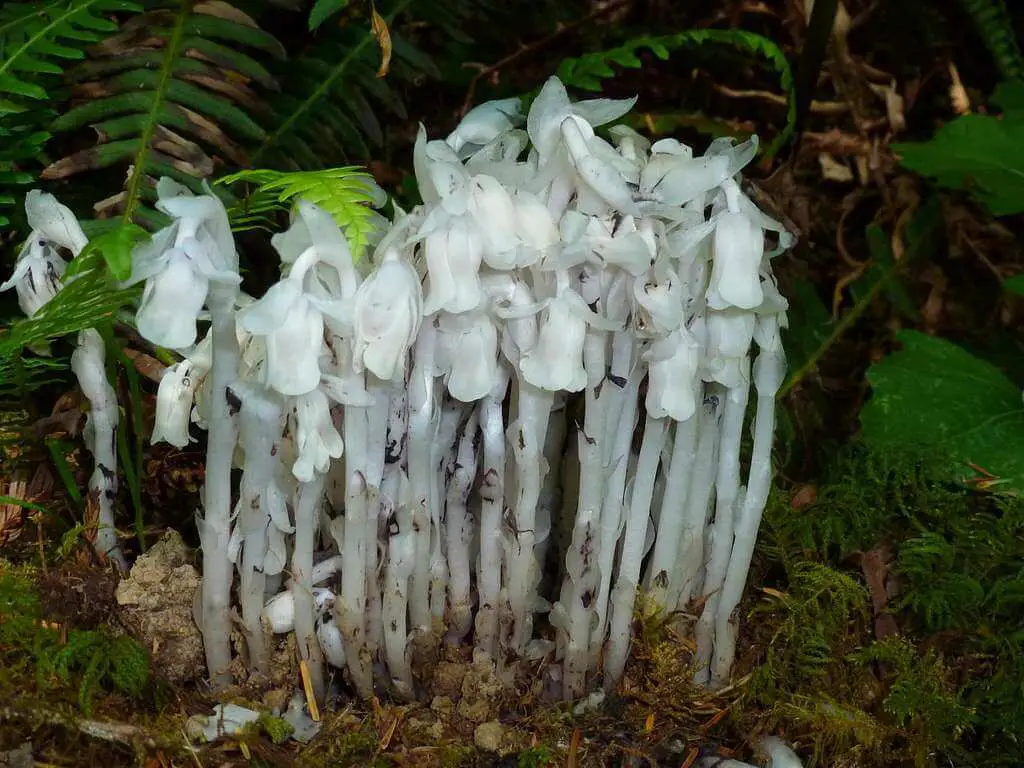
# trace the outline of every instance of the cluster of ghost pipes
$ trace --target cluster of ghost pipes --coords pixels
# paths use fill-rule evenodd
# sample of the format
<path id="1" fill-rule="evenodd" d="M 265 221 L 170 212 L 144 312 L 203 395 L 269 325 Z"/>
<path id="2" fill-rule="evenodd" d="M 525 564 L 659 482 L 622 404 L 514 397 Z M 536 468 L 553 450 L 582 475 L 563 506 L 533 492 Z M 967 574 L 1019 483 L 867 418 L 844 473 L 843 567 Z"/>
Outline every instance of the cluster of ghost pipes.
<path id="1" fill-rule="evenodd" d="M 382 227 L 372 258 L 356 262 L 333 218 L 311 203 L 299 201 L 289 230 L 273 238 L 284 276 L 258 300 L 240 293 L 237 256 L 224 207 L 214 195 L 195 196 L 164 178 L 158 207 L 174 221 L 133 254 L 133 281 L 147 281 L 136 323 L 144 338 L 184 354 L 160 382 L 154 439 L 187 445 L 191 421 L 208 429 L 206 485 L 198 523 L 203 553 L 202 625 L 211 679 L 228 683 L 233 573 L 249 669 L 266 672 L 273 633 L 294 631 L 318 694 L 325 692 L 326 664 L 346 669 L 358 692 L 371 696 L 376 682 L 403 697 L 416 695 L 413 671 L 420 653 L 438 642 L 467 642 L 511 673 L 517 660 L 553 656 L 552 672 L 566 699 L 616 684 L 625 669 L 635 597 L 640 587 L 665 611 L 702 603 L 696 626 L 696 682 L 716 686 L 727 682 L 735 648 L 737 610 L 770 482 L 775 400 L 786 367 L 779 335 L 787 305 L 777 290 L 768 261 L 792 239 L 741 192 L 738 173 L 755 155 L 756 141 L 715 140 L 701 158 L 672 138 L 651 143 L 624 125 L 609 128 L 610 144 L 593 130 L 626 114 L 634 101 L 570 101 L 560 81 L 549 79 L 523 121 L 516 98 L 476 107 L 444 142 L 418 136 L 413 162 L 424 204 Z M 28 314 L 58 288 L 63 264 L 52 244 L 80 251 L 86 241 L 69 210 L 37 192 L 26 202 L 34 230 L 12 279 Z M 103 374 L 103 348 L 96 332 L 82 332 L 74 366 L 91 401 L 97 483 L 113 483 L 112 433 L 118 412 Z M 744 484 L 739 450 L 752 383 L 754 388 L 753 447 Z M 110 535 L 97 545 L 124 562 Z M 237 495 L 230 486 L 233 466 L 244 469 Z M 548 613 L 545 631 L 534 633 L 534 615 Z M 196 344 L 204 306 L 210 332 Z M 100 521 L 114 531 L 109 504 Z"/>

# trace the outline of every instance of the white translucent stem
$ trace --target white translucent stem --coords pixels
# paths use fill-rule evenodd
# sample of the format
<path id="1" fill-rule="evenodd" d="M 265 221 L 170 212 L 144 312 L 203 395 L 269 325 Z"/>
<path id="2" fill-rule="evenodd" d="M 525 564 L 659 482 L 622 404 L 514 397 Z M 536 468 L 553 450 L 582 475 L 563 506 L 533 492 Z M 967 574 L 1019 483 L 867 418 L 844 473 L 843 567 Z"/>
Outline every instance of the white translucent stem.
<path id="1" fill-rule="evenodd" d="M 595 604 L 596 622 L 591 634 L 590 647 L 591 664 L 595 664 L 604 644 L 607 627 L 613 566 L 617 543 L 622 527 L 624 507 L 624 499 L 630 452 L 637 419 L 639 385 L 642 378 L 641 372 L 637 371 L 629 377 L 624 390 L 612 383 L 611 404 L 620 410 L 610 409 L 606 416 L 610 426 L 614 422 L 615 426 L 607 431 L 607 439 L 612 445 L 603 471 L 610 474 L 602 505 L 600 521 L 600 542 L 598 548 L 598 565 L 599 581 L 597 599 Z"/>
<path id="2" fill-rule="evenodd" d="M 506 460 L 505 433 L 502 406 L 509 380 L 508 370 L 502 366 L 500 383 L 478 405 L 483 447 L 483 466 L 479 492 L 481 500 L 479 550 L 476 564 L 477 584 L 479 605 L 475 625 L 476 647 L 494 658 L 497 652 L 498 635 L 497 610 L 502 581 L 502 524 L 505 499 L 505 464 Z"/>
<path id="3" fill-rule="evenodd" d="M 720 688 L 727 684 L 735 654 L 738 624 L 734 614 L 739 604 L 748 575 L 760 523 L 770 490 L 772 478 L 771 456 L 775 423 L 775 390 L 758 393 L 754 426 L 754 439 L 746 492 L 735 525 L 735 538 L 716 616 L 714 653 L 710 682 L 712 688 Z"/>
<path id="4" fill-rule="evenodd" d="M 325 485 L 325 477 L 317 472 L 312 480 L 299 484 L 296 494 L 294 546 L 291 559 L 295 616 L 294 620 L 295 634 L 300 657 L 306 662 L 317 698 L 322 701 L 325 690 L 326 680 L 323 652 L 316 634 L 316 607 L 313 594 L 313 556 L 319 512 Z"/>
<path id="5" fill-rule="evenodd" d="M 270 660 L 264 627 L 261 619 L 267 588 L 267 579 L 264 568 L 268 545 L 267 529 L 271 522 L 266 496 L 268 485 L 272 483 L 280 467 L 279 450 L 282 408 L 276 400 L 257 393 L 242 399 L 240 439 L 245 455 L 245 468 L 241 481 L 236 525 L 242 538 L 242 557 L 238 566 L 240 582 L 239 593 L 243 626 L 251 671 L 266 676 L 270 670 Z M 310 581 L 314 584 L 318 583 L 318 568 L 314 567 Z"/>
<path id="6" fill-rule="evenodd" d="M 85 329 L 79 333 L 77 346 L 72 356 L 72 367 L 78 377 L 83 393 L 89 401 L 90 411 L 88 418 L 89 447 L 93 454 L 94 466 L 89 482 L 90 496 L 95 499 L 97 514 L 94 548 L 102 557 L 107 558 L 122 572 L 127 571 L 127 562 L 119 544 L 114 517 L 114 508 L 118 487 L 117 473 L 116 434 L 119 418 L 116 395 L 107 378 L 105 367 L 105 349 L 103 339 L 95 329 Z"/>
<path id="7" fill-rule="evenodd" d="M 385 502 L 381 490 L 385 474 L 392 394 L 396 386 L 389 382 L 382 382 L 372 377 L 367 390 L 375 402 L 366 410 L 367 426 L 366 480 L 368 488 L 368 499 L 365 536 L 366 545 L 365 572 L 367 593 L 366 604 L 367 643 L 369 652 L 374 655 L 382 640 L 382 620 L 381 589 L 378 574 L 379 569 L 378 554 L 381 522 L 386 523 L 387 518 L 381 519 Z"/>
<path id="8" fill-rule="evenodd" d="M 584 349 L 584 366 L 587 373 L 584 423 L 577 435 L 580 472 L 577 508 L 571 545 L 566 555 L 566 575 L 561 589 L 560 602 L 568 617 L 568 626 L 564 636 L 564 695 L 566 699 L 578 699 L 584 692 L 590 657 L 590 638 L 600 577 L 598 563 L 600 548 L 600 519 L 605 482 L 603 459 L 606 431 L 605 422 L 607 407 L 614 385 L 606 380 L 608 333 L 588 328 Z"/>
<path id="9" fill-rule="evenodd" d="M 433 488 L 437 482 L 436 472 L 433 466 L 433 446 L 439 419 L 434 372 L 434 358 L 437 339 L 437 330 L 432 322 L 423 322 L 414 349 L 414 363 L 409 384 L 409 429 L 408 472 L 412 494 L 411 527 L 415 550 L 414 564 L 409 591 L 409 603 L 410 615 L 414 628 L 424 632 L 431 627 L 430 602 L 431 501 L 434 495 Z"/>
<path id="10" fill-rule="evenodd" d="M 415 543 L 410 526 L 410 521 L 398 522 L 398 527 L 407 526 L 390 537 L 383 603 L 383 635 L 385 656 L 393 685 L 400 696 L 410 700 L 414 695 L 413 681 L 408 650 L 408 631 L 407 627 L 409 579 L 412 573 L 415 555 Z"/>
<path id="11" fill-rule="evenodd" d="M 733 542 L 735 506 L 740 489 L 740 451 L 743 422 L 749 395 L 749 383 L 744 383 L 727 391 L 722 423 L 718 462 L 715 484 L 716 500 L 711 545 L 702 592 L 705 604 L 695 629 L 696 651 L 694 659 L 694 679 L 697 684 L 706 685 L 709 680 L 711 656 L 713 651 L 715 620 Z"/>
<path id="12" fill-rule="evenodd" d="M 227 390 L 235 378 L 239 363 L 239 354 L 234 311 L 237 287 L 212 285 L 207 303 L 211 315 L 212 367 L 210 379 L 209 425 L 205 474 L 203 515 L 198 521 L 203 558 L 202 613 L 202 630 L 208 670 L 213 688 L 221 689 L 231 684 L 230 611 L 230 596 L 233 570 L 228 557 L 231 509 L 231 474 L 237 434 L 233 410 L 228 401 Z"/>
<path id="13" fill-rule="evenodd" d="M 517 382 L 517 416 L 508 429 L 508 438 L 512 447 L 517 479 L 517 496 L 514 504 L 512 537 L 505 546 L 509 557 L 508 615 L 502 619 L 505 649 L 520 657 L 532 633 L 532 613 L 534 592 L 540 575 L 534 552 L 536 511 L 543 479 L 542 451 L 554 397 L 552 392 L 537 388 L 520 378 Z"/>
<path id="14" fill-rule="evenodd" d="M 718 445 L 720 434 L 721 396 L 716 393 L 705 396 L 699 410 L 698 437 L 696 456 L 690 472 L 690 483 L 683 515 L 683 523 L 678 542 L 678 555 L 675 566 L 670 570 L 667 606 L 675 606 L 677 610 L 684 610 L 697 589 L 698 576 L 703 567 L 705 531 L 714 485 Z"/>
<path id="15" fill-rule="evenodd" d="M 447 540 L 447 556 L 449 572 L 448 638 L 456 642 L 462 640 L 472 627 L 472 609 L 470 591 L 471 555 L 470 547 L 473 536 L 473 525 L 467 509 L 467 502 L 476 475 L 477 461 L 476 451 L 474 446 L 478 425 L 477 411 L 475 409 L 466 424 L 459 439 L 455 460 L 451 467 L 446 504 L 445 529 Z"/>
<path id="16" fill-rule="evenodd" d="M 684 518 L 691 475 L 697 452 L 697 429 L 699 417 L 696 413 L 687 420 L 675 424 L 672 453 L 661 505 L 653 554 L 647 572 L 646 585 L 652 602 L 663 609 L 671 610 L 668 599 L 670 578 L 673 571 L 679 567 L 678 559 L 680 539 L 684 524 Z"/>
<path id="17" fill-rule="evenodd" d="M 623 674 L 630 643 L 630 631 L 637 589 L 639 582 L 654 486 L 665 436 L 666 420 L 648 417 L 645 423 L 640 453 L 635 474 L 632 493 L 615 585 L 611 595 L 609 637 L 606 656 L 604 685 L 607 691 L 614 689 Z"/>
<path id="18" fill-rule="evenodd" d="M 367 409 L 349 406 L 345 408 L 344 423 L 345 431 L 346 495 L 344 527 L 342 585 L 340 604 L 337 608 L 339 625 L 345 642 L 345 654 L 353 681 L 359 694 L 364 697 L 372 696 L 372 659 L 367 646 L 366 601 L 367 594 L 366 567 L 368 541 L 366 537 L 369 497 L 370 493 L 365 480 L 367 443 Z"/>
<path id="19" fill-rule="evenodd" d="M 449 561 L 446 551 L 448 544 L 444 514 L 447 500 L 447 477 L 457 461 L 458 442 L 457 435 L 467 405 L 450 398 L 445 398 L 442 405 L 439 426 L 432 453 L 434 483 L 432 489 L 434 494 L 431 501 L 430 598 L 431 627 L 440 634 L 445 629 L 446 610 L 448 606 Z"/>

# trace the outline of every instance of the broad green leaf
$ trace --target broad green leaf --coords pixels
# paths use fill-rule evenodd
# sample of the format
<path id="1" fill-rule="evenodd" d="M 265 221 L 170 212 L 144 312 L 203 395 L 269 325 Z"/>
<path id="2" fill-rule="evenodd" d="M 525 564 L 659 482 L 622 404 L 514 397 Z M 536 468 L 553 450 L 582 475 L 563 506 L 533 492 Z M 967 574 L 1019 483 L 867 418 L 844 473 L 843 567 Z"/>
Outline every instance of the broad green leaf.
<path id="1" fill-rule="evenodd" d="M 1020 295 L 1024 295 L 1024 274 L 1005 279 L 1002 284 L 1004 289 Z"/>
<path id="2" fill-rule="evenodd" d="M 1005 117 L 1018 119 L 1024 116 L 1024 79 L 1011 79 L 1003 82 L 998 86 L 991 97 L 991 101 L 1001 109 Z"/>
<path id="3" fill-rule="evenodd" d="M 935 178 L 941 186 L 970 191 L 997 216 L 1024 212 L 1024 118 L 1008 116 L 1003 118 L 979 115 L 966 115 L 948 123 L 939 130 L 931 141 L 923 143 L 901 143 L 891 145 L 904 166 L 918 173 Z"/>
<path id="4" fill-rule="evenodd" d="M 865 440 L 881 447 L 926 447 L 943 451 L 961 463 L 957 471 L 958 479 L 978 478 L 980 469 L 998 479 L 992 485 L 993 489 L 1016 492 L 1024 491 L 1024 404 L 1020 389 L 993 365 L 970 354 L 951 342 L 912 331 L 902 331 L 897 337 L 904 347 L 870 368 L 867 377 L 872 387 L 872 396 L 860 414 Z"/>
<path id="5" fill-rule="evenodd" d="M 326 21 L 329 17 L 345 8 L 349 5 L 349 0 L 317 0 L 309 15 L 309 30 L 314 31 Z"/>
<path id="6" fill-rule="evenodd" d="M 144 229 L 133 223 L 122 223 L 117 228 L 103 233 L 93 238 L 89 243 L 86 250 L 90 251 L 94 250 L 100 252 L 112 276 L 119 281 L 127 280 L 131 273 L 131 258 L 132 250 L 139 241 L 148 238 L 148 234 Z"/>

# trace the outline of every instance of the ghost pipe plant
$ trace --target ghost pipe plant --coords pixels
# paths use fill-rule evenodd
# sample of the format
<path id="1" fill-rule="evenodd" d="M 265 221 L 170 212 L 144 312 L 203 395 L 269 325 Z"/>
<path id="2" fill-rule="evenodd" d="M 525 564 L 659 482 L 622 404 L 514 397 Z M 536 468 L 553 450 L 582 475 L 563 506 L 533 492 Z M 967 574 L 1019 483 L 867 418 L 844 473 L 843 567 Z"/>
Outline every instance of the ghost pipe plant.
<path id="1" fill-rule="evenodd" d="M 779 337 L 787 305 L 775 287 L 770 262 L 792 239 L 741 192 L 739 172 L 755 155 L 757 143 L 716 140 L 702 157 L 672 138 L 651 143 L 623 125 L 597 130 L 627 113 L 633 101 L 570 101 L 560 81 L 551 78 L 523 117 L 516 99 L 480 105 L 444 140 L 429 140 L 421 127 L 412 159 L 423 202 L 375 235 L 368 258 L 354 259 L 344 233 L 324 210 L 300 198 L 289 229 L 272 240 L 281 260 L 281 278 L 258 300 L 237 293 L 237 265 L 222 208 L 212 195 L 193 197 L 162 182 L 160 205 L 175 221 L 136 254 L 136 279 L 148 280 L 137 322 L 147 338 L 184 351 L 159 386 L 156 437 L 184 445 L 191 420 L 210 428 L 205 515 L 200 521 L 204 551 L 203 628 L 214 680 L 225 681 L 231 562 L 239 574 L 240 615 L 252 672 L 266 671 L 272 634 L 293 631 L 318 696 L 327 691 L 328 669 L 340 666 L 363 697 L 385 688 L 403 697 L 418 696 L 416 671 L 439 643 L 470 644 L 511 678 L 524 662 L 542 657 L 566 699 L 618 683 L 625 668 L 637 591 L 643 587 L 664 611 L 703 604 L 696 628 L 698 682 L 718 686 L 728 681 L 736 641 L 736 616 L 770 482 L 775 398 L 786 366 Z M 234 458 L 244 471 L 232 519 L 229 473 Z M 744 419 L 753 403 L 753 453 L 741 456 Z M 550 588 L 541 569 L 553 549 L 561 566 Z M 208 306 L 212 330 L 196 345 L 196 322 Z M 380 198 L 367 176 L 365 203 Z"/>
<path id="2" fill-rule="evenodd" d="M 238 260 L 224 205 L 211 193 L 197 196 L 170 180 L 162 179 L 158 185 L 158 209 L 172 218 L 172 224 L 155 234 L 150 242 L 134 252 L 130 284 L 145 280 L 145 289 L 137 316 L 138 331 L 152 343 L 175 350 L 193 346 L 197 339 L 197 321 L 204 305 L 209 309 L 211 353 L 205 418 L 208 424 L 208 446 L 202 512 L 197 518 L 203 553 L 203 583 L 200 615 L 209 674 L 214 686 L 222 687 L 231 681 L 230 615 L 231 564 L 228 560 L 232 503 L 231 472 L 237 437 L 230 387 L 238 375 L 239 354 L 235 316 L 239 282 Z M 166 400 L 158 410 L 169 419 L 173 413 L 175 429 L 161 423 L 158 433 L 180 441 L 184 437 L 180 413 L 193 387 L 185 370 L 170 373 L 181 378 L 160 389 Z"/>
<path id="3" fill-rule="evenodd" d="M 81 330 L 71 361 L 71 367 L 90 406 L 85 429 L 86 444 L 95 461 L 89 482 L 90 497 L 94 500 L 97 518 L 94 547 L 101 556 L 109 558 L 119 569 L 126 570 L 127 564 L 118 541 L 114 518 L 114 503 L 117 492 L 116 430 L 120 419 L 115 392 L 106 378 L 104 340 L 96 329 Z M 86 248 L 88 241 L 73 213 L 49 194 L 32 189 L 26 197 L 25 208 L 31 231 L 18 257 L 13 275 L 0 286 L 0 292 L 15 288 L 21 310 L 31 318 L 60 291 L 67 266 L 57 248 L 63 248 L 76 257 Z"/>

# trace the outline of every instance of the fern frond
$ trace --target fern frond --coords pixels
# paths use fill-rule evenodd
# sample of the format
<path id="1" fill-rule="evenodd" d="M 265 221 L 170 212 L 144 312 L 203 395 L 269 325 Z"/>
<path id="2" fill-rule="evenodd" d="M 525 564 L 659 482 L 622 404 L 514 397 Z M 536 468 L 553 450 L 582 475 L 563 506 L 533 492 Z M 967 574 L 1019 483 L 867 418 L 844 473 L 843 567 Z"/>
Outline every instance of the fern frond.
<path id="1" fill-rule="evenodd" d="M 379 146 L 383 141 L 383 133 L 376 114 L 378 109 L 384 109 L 403 121 L 408 119 L 404 104 L 393 86 L 401 83 L 413 85 L 428 77 L 437 78 L 441 74 L 429 57 L 402 37 L 393 27 L 394 20 L 413 0 L 397 0 L 383 15 L 391 31 L 392 57 L 388 77 L 377 77 L 380 58 L 377 44 L 368 24 L 350 24 L 343 29 L 333 28 L 308 52 L 292 61 L 282 81 L 282 94 L 272 102 L 276 112 L 287 116 L 263 141 L 251 158 L 251 165 L 269 165 L 292 169 L 318 169 L 369 158 L 372 145 Z"/>
<path id="2" fill-rule="evenodd" d="M 245 164 L 246 147 L 262 140 L 266 133 L 251 115 L 273 117 L 250 83 L 272 88 L 276 83 L 264 66 L 242 50 L 260 51 L 282 59 L 286 53 L 280 43 L 242 12 L 224 3 L 195 3 L 190 0 L 159 0 L 154 8 L 124 24 L 120 32 L 97 46 L 93 59 L 68 72 L 77 104 L 55 121 L 54 131 L 70 131 L 89 125 L 98 133 L 98 144 L 54 162 L 42 172 L 45 179 L 64 178 L 80 172 L 127 163 L 130 169 L 124 190 L 98 203 L 95 209 L 102 219 L 116 212 L 126 222 L 134 220 L 150 228 L 164 224 L 163 218 L 145 204 L 155 199 L 155 178 L 166 175 L 199 193 L 200 179 L 212 176 L 220 168 Z"/>
<path id="3" fill-rule="evenodd" d="M 254 193 L 228 210 L 234 229 L 247 229 L 262 225 L 269 213 L 285 208 L 296 199 L 302 198 L 319 206 L 332 216 L 347 237 L 355 259 L 359 259 L 380 230 L 383 219 L 374 209 L 385 205 L 386 196 L 370 175 L 353 166 L 316 171 L 294 172 L 288 173 L 269 170 L 246 170 L 222 178 L 217 183 L 229 185 L 244 181 L 258 186 Z"/>
<path id="4" fill-rule="evenodd" d="M 140 11 L 142 6 L 128 0 L 52 0 L 46 3 L 0 3 L 0 209 L 15 206 L 21 195 L 17 187 L 34 182 L 36 176 L 25 169 L 38 164 L 49 135 L 45 130 L 55 115 L 49 89 L 58 84 L 67 62 L 84 59 L 87 46 L 97 43 L 116 31 L 119 26 L 108 17 L 114 13 L 130 13 Z M 9 224 L 8 218 L 0 212 L 0 227 Z"/>
<path id="5" fill-rule="evenodd" d="M 707 44 L 723 45 L 753 56 L 768 64 L 777 75 L 787 99 L 786 126 L 764 151 L 770 157 L 790 138 L 796 122 L 796 107 L 793 74 L 784 52 L 771 40 L 761 35 L 743 30 L 726 30 L 709 29 L 687 31 L 671 35 L 653 37 L 645 36 L 634 38 L 615 48 L 564 60 L 556 73 L 567 86 L 594 91 L 601 90 L 603 81 L 616 75 L 615 66 L 639 70 L 644 64 L 637 52 L 648 50 L 661 60 L 667 60 L 675 50 Z"/>
<path id="6" fill-rule="evenodd" d="M 63 288 L 32 317 L 16 321 L 0 334 L 0 360 L 6 360 L 20 353 L 22 349 L 74 333 L 110 320 L 117 312 L 139 295 L 139 288 L 121 290 L 113 281 L 106 267 L 103 255 L 99 250 L 86 251 L 75 259 L 66 274 Z"/>
<path id="7" fill-rule="evenodd" d="M 1024 61 L 1013 25 L 1004 0 L 960 0 L 962 6 L 971 17 L 980 35 L 1004 78 L 1009 79 L 1024 77 Z"/>

